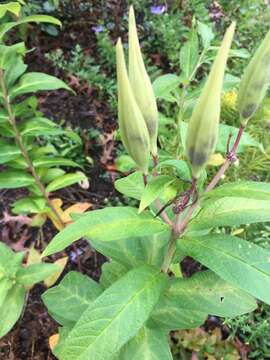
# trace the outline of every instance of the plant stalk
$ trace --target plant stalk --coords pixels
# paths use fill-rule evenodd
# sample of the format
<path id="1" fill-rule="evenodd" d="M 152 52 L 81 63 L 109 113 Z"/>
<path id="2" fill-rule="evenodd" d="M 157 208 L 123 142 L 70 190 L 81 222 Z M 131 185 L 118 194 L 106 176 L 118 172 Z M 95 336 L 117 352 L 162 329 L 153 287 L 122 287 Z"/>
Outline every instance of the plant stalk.
<path id="1" fill-rule="evenodd" d="M 173 228 L 170 242 L 169 243 L 167 252 L 165 256 L 163 264 L 161 268 L 161 272 L 167 273 L 173 259 L 176 249 L 176 241 L 185 231 L 193 214 L 194 211 L 198 205 L 200 199 L 198 199 L 193 203 L 191 204 L 183 221 L 179 224 L 179 216 L 176 217 L 176 221 L 173 225 Z M 245 125 L 241 125 L 238 132 L 236 139 L 231 150 L 227 153 L 227 157 L 224 163 L 208 185 L 205 190 L 205 192 L 209 192 L 215 187 L 231 164 L 237 159 L 236 155 L 239 144 L 245 128 Z M 195 186 L 193 182 L 192 188 Z M 192 192 L 195 190 L 193 188 Z"/>
<path id="2" fill-rule="evenodd" d="M 4 107 L 5 107 L 8 113 L 8 118 L 10 125 L 11 125 L 15 135 L 15 139 L 16 143 L 20 150 L 27 164 L 28 168 L 35 180 L 35 181 L 43 196 L 46 200 L 47 204 L 61 225 L 61 226 L 65 227 L 65 224 L 55 208 L 47 193 L 45 188 L 39 176 L 36 171 L 31 159 L 25 146 L 24 146 L 22 137 L 19 131 L 16 123 L 16 119 L 12 109 L 7 89 L 4 79 L 4 74 L 2 69 L 0 69 L 0 83 L 3 94 Z"/>

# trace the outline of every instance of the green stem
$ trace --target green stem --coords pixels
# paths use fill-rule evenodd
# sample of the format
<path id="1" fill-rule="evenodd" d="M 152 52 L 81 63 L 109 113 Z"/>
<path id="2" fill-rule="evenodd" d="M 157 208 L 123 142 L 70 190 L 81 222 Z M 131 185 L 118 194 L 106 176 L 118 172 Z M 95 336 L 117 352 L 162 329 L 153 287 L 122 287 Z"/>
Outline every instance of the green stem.
<path id="1" fill-rule="evenodd" d="M 22 137 L 18 129 L 16 122 L 16 118 L 11 106 L 11 105 L 7 89 L 4 79 L 4 74 L 2 69 L 0 69 L 0 85 L 2 90 L 4 106 L 8 114 L 8 119 L 14 133 L 16 143 L 22 154 L 27 164 L 28 168 L 35 180 L 36 184 L 46 201 L 49 207 L 60 223 L 64 228 L 65 224 L 55 208 L 47 193 L 45 188 L 39 176 L 36 171 L 28 152 L 24 145 Z"/>

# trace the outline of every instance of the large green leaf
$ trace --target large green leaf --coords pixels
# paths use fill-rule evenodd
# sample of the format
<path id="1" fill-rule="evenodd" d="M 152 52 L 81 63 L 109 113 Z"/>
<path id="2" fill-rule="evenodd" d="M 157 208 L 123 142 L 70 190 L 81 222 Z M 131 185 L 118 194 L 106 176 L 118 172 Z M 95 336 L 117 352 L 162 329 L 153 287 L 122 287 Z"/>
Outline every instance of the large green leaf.
<path id="1" fill-rule="evenodd" d="M 259 200 L 237 197 L 226 197 L 219 199 L 214 199 L 207 202 L 199 213 L 190 224 L 188 228 L 189 231 L 211 228 L 219 226 L 238 226 L 243 224 L 247 224 L 270 221 L 270 201 Z"/>
<path id="2" fill-rule="evenodd" d="M 35 183 L 35 179 L 29 174 L 22 171 L 17 171 L 7 170 L 9 171 L 4 171 L 0 173 L 0 189 L 13 189 L 28 186 Z"/>
<path id="3" fill-rule="evenodd" d="M 161 274 L 159 270 L 148 266 L 143 266 L 132 270 L 106 290 L 94 301 L 82 315 L 79 320 L 63 342 L 56 347 L 55 352 L 56 356 L 61 360 L 86 360 L 90 359 L 101 360 L 108 360 L 112 358 L 114 354 L 138 332 L 148 318 L 152 310 L 159 298 L 167 283 L 167 279 L 165 275 Z"/>
<path id="4" fill-rule="evenodd" d="M 270 252 L 256 245 L 249 242 L 233 236 L 213 234 L 206 236 L 185 238 L 178 241 L 178 246 L 183 253 L 194 258 L 213 271 L 226 281 L 247 292 L 270 305 Z"/>
<path id="5" fill-rule="evenodd" d="M 74 325 L 83 313 L 102 292 L 102 289 L 100 285 L 87 276 L 71 270 L 64 278 L 60 283 L 60 284 L 46 291 L 42 296 L 42 298 L 51 315 L 62 325 Z"/>
<path id="6" fill-rule="evenodd" d="M 253 297 L 236 287 L 228 283 L 209 270 L 194 274 L 191 278 L 180 278 L 172 280 L 169 288 L 164 296 L 163 302 L 160 303 L 159 306 L 180 308 L 183 312 L 196 311 L 203 312 L 210 315 L 215 315 L 225 317 L 234 317 L 254 310 L 257 306 L 256 302 Z"/>
<path id="7" fill-rule="evenodd" d="M 159 329 L 149 328 L 151 327 L 144 326 L 133 339 L 128 342 L 121 350 L 119 354 L 113 359 L 116 360 L 173 360 L 173 359 L 168 342 L 168 338 L 166 334 Z"/>
<path id="8" fill-rule="evenodd" d="M 141 196 L 144 189 L 144 186 L 142 173 L 138 172 L 135 172 L 127 176 L 116 181 L 114 185 L 117 191 L 118 191 L 126 196 L 139 200 L 141 199 Z"/>
<path id="9" fill-rule="evenodd" d="M 19 95 L 40 91 L 62 89 L 71 90 L 63 81 L 53 76 L 42 73 L 34 72 L 30 73 L 30 72 L 22 76 L 19 81 L 10 91 L 10 96 L 14 98 Z"/>
<path id="10" fill-rule="evenodd" d="M 141 265 L 145 263 L 159 267 L 162 265 L 167 248 L 170 236 L 170 230 L 161 233 L 157 233 L 152 235 L 140 237 L 128 237 L 121 239 L 113 241 L 97 241 L 89 240 L 90 244 L 97 250 L 104 255 L 114 260 L 128 268 L 135 267 Z"/>
<path id="11" fill-rule="evenodd" d="M 69 173 L 57 178 L 58 179 L 53 180 L 46 188 L 46 191 L 49 192 L 55 191 L 66 187 L 72 185 L 81 181 L 87 180 L 87 177 L 82 173 Z"/>
<path id="12" fill-rule="evenodd" d="M 51 276 L 58 271 L 59 271 L 60 267 L 56 264 L 53 264 L 41 263 L 39 264 L 33 264 L 26 267 L 21 267 L 18 271 L 16 275 L 16 281 L 20 284 L 25 286 L 29 286 L 44 280 Z"/>
<path id="13" fill-rule="evenodd" d="M 50 23 L 56 25 L 61 26 L 61 22 L 57 19 L 51 16 L 45 15 L 30 15 L 32 16 L 27 16 L 15 22 L 11 22 L 3 24 L 0 27 L 0 41 L 2 41 L 3 37 L 8 31 L 17 26 L 26 23 L 34 22 L 37 23 Z"/>
<path id="14" fill-rule="evenodd" d="M 211 198 L 232 197 L 240 197 L 252 199 L 262 200 L 266 200 L 270 201 L 270 184 L 262 182 L 244 181 L 240 181 L 232 183 L 227 183 L 216 188 L 211 191 L 204 194 L 204 198 Z"/>
<path id="15" fill-rule="evenodd" d="M 7 334 L 18 320 L 23 310 L 26 291 L 22 286 L 15 286 L 11 289 L 10 289 L 0 309 L 0 338 Z"/>
<path id="16" fill-rule="evenodd" d="M 8 60 L 8 64 L 6 67 L 5 73 L 4 74 L 4 78 L 6 85 L 8 89 L 9 90 L 14 84 L 22 75 L 26 70 L 28 65 L 24 64 L 22 57 L 15 56 L 13 60 L 9 58 Z"/>
<path id="17" fill-rule="evenodd" d="M 56 235 L 45 250 L 42 256 L 47 256 L 57 252 L 61 251 L 75 241 L 86 236 L 95 241 L 104 241 L 106 242 L 124 239 L 128 237 L 153 235 L 167 230 L 168 226 L 159 220 L 152 217 L 150 213 L 146 212 L 140 215 L 137 214 L 137 209 L 130 207 L 109 207 L 101 210 L 91 211 L 83 215 L 73 223 Z"/>
<path id="18" fill-rule="evenodd" d="M 155 177 L 151 180 L 148 183 L 144 189 L 142 193 L 140 205 L 139 209 L 139 213 L 141 212 L 147 207 L 163 193 L 166 188 L 167 187 L 174 182 L 175 178 L 173 176 L 161 175 L 162 176 Z"/>

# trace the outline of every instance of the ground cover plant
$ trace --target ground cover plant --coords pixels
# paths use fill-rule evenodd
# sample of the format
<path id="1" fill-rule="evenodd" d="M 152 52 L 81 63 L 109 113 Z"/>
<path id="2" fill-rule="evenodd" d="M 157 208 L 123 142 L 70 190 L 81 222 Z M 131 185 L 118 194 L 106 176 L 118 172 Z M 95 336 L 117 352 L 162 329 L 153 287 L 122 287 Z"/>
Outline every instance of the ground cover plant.
<path id="1" fill-rule="evenodd" d="M 266 208 L 260 209 L 259 205 L 266 205 L 269 191 L 267 184 L 261 182 L 269 180 L 268 98 L 262 101 L 245 128 L 235 154 L 233 150 L 240 125 L 238 89 L 243 70 L 254 52 L 255 40 L 249 41 L 248 51 L 240 47 L 246 42 L 245 31 L 252 40 L 266 31 L 252 33 L 240 21 L 246 4 L 244 0 L 235 14 L 239 19 L 233 45 L 228 54 L 226 75 L 218 91 L 221 108 L 219 131 L 216 145 L 196 180 L 194 163 L 188 151 L 189 123 L 206 86 L 207 75 L 217 55 L 225 29 L 230 26 L 232 15 L 223 2 L 180 1 L 168 2 L 167 6 L 145 1 L 129 1 L 135 5 L 145 65 L 140 60 L 139 49 L 134 57 L 144 80 L 129 70 L 128 81 L 133 85 L 131 95 L 122 86 L 123 101 L 127 104 L 132 96 L 139 107 L 136 118 L 157 119 L 155 100 L 144 67 L 150 76 L 159 111 L 158 115 L 159 129 L 157 134 L 150 124 L 141 132 L 151 146 L 147 177 L 141 169 L 145 160 L 130 140 L 130 120 L 121 124 L 121 119 L 130 119 L 130 114 L 122 117 L 119 109 L 120 131 L 114 136 L 116 109 L 116 74 L 114 45 L 120 33 L 127 51 L 127 4 L 115 4 L 111 1 L 97 5 L 90 1 L 58 2 L 28 1 L 19 17 L 42 12 L 59 16 L 64 23 L 64 31 L 54 24 L 40 27 L 21 27 L 19 32 L 9 32 L 5 39 L 9 45 L 18 37 L 27 41 L 26 57 L 17 52 L 17 57 L 29 64 L 27 72 L 47 72 L 61 78 L 78 93 L 60 90 L 39 93 L 27 100 L 28 115 L 16 114 L 16 127 L 30 118 L 46 118 L 53 127 L 54 135 L 36 135 L 31 139 L 22 138 L 33 163 L 40 148 L 52 149 L 50 153 L 42 154 L 51 159 L 62 157 L 82 165 L 89 178 L 90 189 L 85 190 L 77 185 L 45 193 L 56 209 L 57 215 L 53 216 L 48 206 L 37 215 L 29 213 L 29 200 L 40 198 L 41 194 L 31 186 L 0 191 L 4 206 L 9 205 L 14 217 L 5 211 L 0 224 L 1 240 L 20 253 L 9 252 L 7 247 L 2 248 L 4 262 L 18 256 L 13 275 L 6 270 L 2 282 L 13 294 L 20 289 L 13 317 L 4 322 L 7 332 L 20 316 L 26 293 L 28 300 L 26 309 L 22 311 L 23 317 L 0 342 L 0 358 L 56 359 L 48 348 L 48 338 L 52 350 L 61 359 L 61 352 L 77 332 L 78 318 L 91 306 L 92 310 L 116 281 L 123 280 L 131 270 L 131 282 L 137 285 L 135 269 L 144 265 L 157 273 L 157 281 L 166 283 L 164 291 L 156 294 L 157 302 L 140 331 L 123 345 L 113 358 L 150 357 L 156 355 L 154 348 L 159 349 L 161 358 L 254 358 L 260 359 L 268 356 L 268 343 L 267 328 L 269 321 L 267 300 L 264 304 L 255 291 L 250 293 L 233 280 L 225 278 L 201 258 L 201 249 L 195 255 L 185 250 L 185 241 L 196 240 L 215 238 L 222 245 L 222 236 L 236 245 L 254 244 L 265 250 L 264 255 L 268 254 L 269 227 L 264 223 Z M 58 216 L 71 222 L 70 214 L 80 207 L 82 201 L 97 210 L 85 214 L 86 227 L 82 223 L 83 217 L 73 215 L 74 226 L 91 230 L 85 234 L 75 234 L 88 239 L 78 241 L 77 246 L 65 248 L 47 259 L 57 264 L 42 263 L 38 251 L 28 248 L 33 246 L 41 252 L 55 233 L 66 225 L 54 219 Z M 239 201 L 238 214 L 244 202 L 257 205 L 257 224 L 243 218 L 254 211 L 248 209 L 233 221 L 223 218 L 220 223 L 212 225 L 213 216 L 209 215 L 211 227 L 198 230 L 191 227 L 210 206 L 209 213 L 217 211 L 224 198 L 224 209 Z M 193 214 L 184 232 L 177 241 L 174 256 L 163 281 L 159 277 L 159 271 L 166 273 L 163 267 L 170 244 L 170 234 L 175 225 L 164 223 L 164 216 L 173 223 L 185 221 L 185 217 L 193 209 Z M 135 227 L 129 226 L 133 236 L 128 239 L 123 225 L 120 233 L 110 231 L 111 215 L 120 225 L 130 219 Z M 230 165 L 218 181 L 223 184 L 210 192 L 205 191 L 216 177 L 217 167 Z M 242 251 L 239 246 L 240 259 L 251 263 L 257 277 L 258 264 L 246 255 L 257 246 Z M 67 262 L 65 274 L 55 287 L 46 292 L 42 298 L 50 313 L 50 319 L 41 300 L 41 294 L 45 288 L 54 284 Z M 149 225 L 147 231 L 137 226 L 141 219 L 163 229 L 153 235 Z M 127 84 L 123 71 L 123 59 L 118 42 L 117 48 L 119 77 Z M 82 140 L 73 132 L 56 125 L 52 119 L 66 125 L 65 118 L 82 136 Z M 35 276 L 27 284 L 20 281 L 21 270 Z M 102 217 L 105 218 L 102 235 L 93 232 Z M 18 103 L 27 99 L 23 94 L 10 102 L 15 112 Z M 10 135 L 3 129 L 2 139 L 9 144 L 16 144 Z M 162 322 L 163 309 L 168 306 L 173 316 L 166 317 L 166 323 Z M 139 86 L 147 91 L 150 105 L 144 103 L 146 97 L 136 91 Z M 18 20 L 12 13 L 7 12 L 1 22 Z M 20 227 L 22 222 L 38 226 L 38 231 Z M 49 183 L 37 167 L 33 167 L 44 182 L 45 191 Z M 254 9 L 264 15 L 262 11 L 268 5 L 258 3 Z M 14 160 L 2 165 L 1 172 L 8 170 L 9 163 L 14 167 Z M 12 170 L 31 174 L 30 169 L 17 167 Z M 197 301 L 190 304 L 189 288 Z M 103 265 L 100 279 L 100 268 L 105 259 L 101 254 L 105 255 L 108 262 Z M 26 200 L 26 206 L 20 208 L 20 199 Z M 6 301 L 3 310 L 9 319 Z M 112 182 L 122 195 L 112 190 Z M 33 288 L 33 284 L 42 280 L 46 281 Z M 262 268 L 267 275 L 267 260 Z M 10 235 L 18 238 L 7 238 L 7 228 Z M 77 179 L 85 175 L 76 172 Z M 123 296 L 127 298 L 131 294 L 126 291 Z M 75 295 L 71 298 L 67 295 L 70 291 Z M 88 276 L 73 271 L 80 270 Z M 140 79 L 138 87 L 134 79 Z M 188 312 L 189 318 L 181 318 Z"/>

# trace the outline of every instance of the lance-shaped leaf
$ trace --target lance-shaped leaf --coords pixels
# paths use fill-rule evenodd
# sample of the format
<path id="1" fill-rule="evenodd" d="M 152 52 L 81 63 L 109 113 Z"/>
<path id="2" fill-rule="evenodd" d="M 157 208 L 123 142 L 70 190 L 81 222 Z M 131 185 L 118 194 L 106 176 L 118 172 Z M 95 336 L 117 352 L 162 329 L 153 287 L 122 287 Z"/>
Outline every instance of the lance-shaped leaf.
<path id="1" fill-rule="evenodd" d="M 147 326 L 144 326 L 133 339 L 128 342 L 121 350 L 119 353 L 113 360 L 173 360 L 168 341 L 168 336 L 163 332 L 159 329 L 152 328 Z"/>
<path id="2" fill-rule="evenodd" d="M 0 326 L 0 337 L 2 337 L 8 333 L 17 321 L 21 314 L 23 309 L 26 291 L 23 287 L 19 286 L 15 286 L 10 289 L 5 299 L 0 308 L 0 319 L 1 317 Z"/>
<path id="3" fill-rule="evenodd" d="M 113 358 L 114 354 L 118 352 L 122 346 L 135 336 L 148 318 L 153 308 L 158 301 L 160 295 L 167 285 L 167 277 L 157 269 L 147 266 L 143 266 L 132 270 L 102 293 L 86 311 L 82 315 L 65 340 L 56 347 L 55 352 L 56 356 L 61 360 L 86 360 L 91 358 L 97 360 L 108 360 Z"/>
<path id="4" fill-rule="evenodd" d="M 61 80 L 53 76 L 42 73 L 32 72 L 33 73 L 28 73 L 22 76 L 19 81 L 10 91 L 10 96 L 13 98 L 19 95 L 34 92 L 47 90 L 51 90 L 62 89 L 71 90 L 68 85 L 67 85 Z"/>
<path id="5" fill-rule="evenodd" d="M 270 203 L 269 201 L 238 197 L 226 197 L 219 199 L 212 199 L 207 201 L 199 213 L 191 222 L 188 228 L 189 231 L 207 229 L 222 226 L 238 226 L 243 224 L 247 224 L 270 221 Z"/>
<path id="6" fill-rule="evenodd" d="M 82 237 L 89 237 L 92 241 L 110 242 L 136 236 L 145 236 L 166 231 L 169 227 L 161 221 L 154 219 L 150 213 L 146 212 L 140 215 L 137 214 L 137 209 L 130 207 L 109 207 L 107 208 L 88 212 L 81 216 L 73 223 L 68 226 L 54 237 L 42 255 L 47 256 L 60 251 Z"/>
<path id="7" fill-rule="evenodd" d="M 213 198 L 232 197 L 236 197 L 240 198 L 241 197 L 250 199 L 265 200 L 270 201 L 270 184 L 265 182 L 243 181 L 238 181 L 231 183 L 227 183 L 220 186 L 207 193 L 203 194 L 204 198 Z"/>
<path id="8" fill-rule="evenodd" d="M 194 275 L 190 278 L 180 279 L 172 279 L 170 286 L 166 291 L 153 313 L 152 318 L 159 324 L 164 327 L 164 323 L 170 325 L 170 319 L 174 316 L 171 322 L 170 330 L 175 330 L 174 326 L 177 325 L 177 320 L 180 326 L 183 315 L 187 316 L 191 313 L 203 313 L 209 315 L 215 315 L 225 317 L 234 317 L 254 310 L 257 306 L 255 299 L 248 294 L 223 280 L 211 271 L 203 271 Z M 192 323 L 188 327 L 194 327 Z"/>
<path id="9" fill-rule="evenodd" d="M 270 79 L 270 63 L 269 59 L 270 53 L 270 31 L 269 31 L 262 42 L 252 58 L 250 62 L 246 68 L 243 76 L 241 80 L 239 89 L 238 98 L 238 105 L 242 123 L 246 124 L 250 117 L 254 114 L 264 97 L 268 88 Z"/>
<path id="10" fill-rule="evenodd" d="M 223 81 L 226 64 L 232 40 L 235 28 L 235 23 L 232 23 L 226 32 L 222 43 L 217 55 L 206 83 L 195 107 L 191 118 L 189 122 L 186 145 L 188 157 L 191 165 L 193 176 L 198 177 L 205 166 L 210 156 L 214 152 L 218 137 L 218 129 L 220 114 L 220 110 L 221 94 L 223 85 Z"/>
<path id="11" fill-rule="evenodd" d="M 263 301 L 270 304 L 270 252 L 256 245 L 249 242 L 233 236 L 214 234 L 206 236 L 185 238 L 178 241 L 178 246 L 183 253 L 194 258 L 210 269 L 223 279 Z"/>
<path id="12" fill-rule="evenodd" d="M 157 146 L 158 124 L 158 113 L 156 101 L 151 82 L 147 73 L 140 48 L 136 26 L 134 11 L 131 5 L 129 15 L 129 78 L 131 87 L 137 103 L 144 118 L 149 133 L 151 150 L 153 155 L 157 155 Z"/>
<path id="13" fill-rule="evenodd" d="M 148 171 L 150 148 L 150 140 L 147 127 L 142 114 L 136 101 L 131 87 L 127 72 L 124 55 L 122 44 L 120 39 L 119 39 L 116 46 L 117 64 L 118 99 L 118 113 L 121 138 L 125 147 L 130 155 L 136 163 L 142 172 L 147 173 Z"/>

